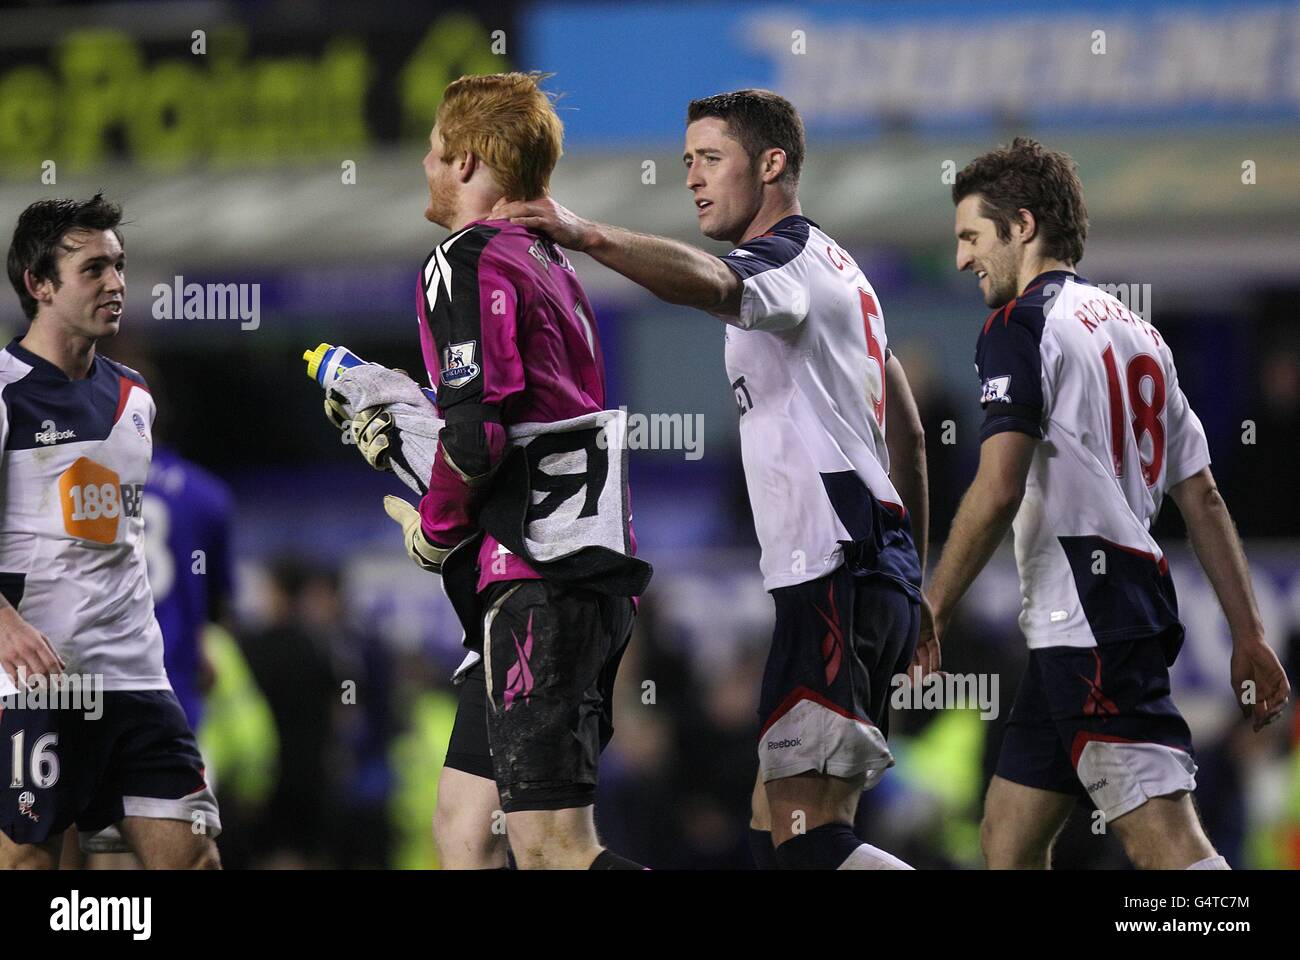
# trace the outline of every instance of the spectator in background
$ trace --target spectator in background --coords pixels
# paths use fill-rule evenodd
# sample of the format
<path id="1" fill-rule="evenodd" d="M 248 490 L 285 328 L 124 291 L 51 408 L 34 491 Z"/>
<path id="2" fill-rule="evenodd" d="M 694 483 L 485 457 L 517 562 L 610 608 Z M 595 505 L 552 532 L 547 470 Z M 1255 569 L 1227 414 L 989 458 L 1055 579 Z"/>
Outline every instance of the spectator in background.
<path id="1" fill-rule="evenodd" d="M 232 561 L 230 547 L 232 516 L 231 492 L 222 481 L 165 445 L 156 444 L 142 509 L 146 530 L 145 552 L 156 615 L 164 636 L 164 658 L 167 675 L 193 729 L 199 729 L 203 711 L 203 696 L 213 683 L 212 668 L 204 656 L 201 639 L 205 624 L 227 620 L 233 589 Z"/>
<path id="2" fill-rule="evenodd" d="M 1300 501 L 1293 496 L 1270 496 L 1271 491 L 1294 491 L 1300 488 L 1300 459 L 1294 446 L 1300 434 L 1300 344 L 1295 335 L 1261 336 L 1261 343 L 1272 344 L 1259 351 L 1258 394 L 1244 410 L 1244 419 L 1254 423 L 1254 443 L 1243 442 L 1239 453 L 1234 452 L 1235 496 L 1229 501 L 1243 536 L 1300 537 Z M 1242 426 L 1243 434 L 1250 428 Z"/>
<path id="3" fill-rule="evenodd" d="M 719 869 L 743 869 L 753 865 L 749 849 L 750 796 L 757 768 L 754 756 L 754 719 L 758 705 L 757 693 L 762 679 L 765 652 L 760 644 L 746 645 L 744 655 L 726 672 L 704 677 L 687 702 L 675 752 L 676 789 L 686 841 L 696 868 Z"/>
<path id="4" fill-rule="evenodd" d="M 300 560 L 285 558 L 272 563 L 270 574 L 270 614 L 266 627 L 243 637 L 242 646 L 249 665 L 272 710 L 280 742 L 280 774 L 264 820 L 257 829 L 260 866 L 286 868 L 323 867 L 329 865 L 328 809 L 333 779 L 327 759 L 336 704 L 340 703 L 341 687 L 330 656 L 330 624 L 323 620 L 322 600 L 337 592 L 336 578 L 331 572 L 312 568 Z"/>
<path id="5" fill-rule="evenodd" d="M 687 663 L 668 649 L 658 605 L 652 593 L 640 601 L 637 621 L 616 682 L 614 724 L 620 733 L 607 752 L 607 769 L 602 769 L 597 803 L 599 832 L 613 848 L 654 868 L 683 869 L 694 865 L 687 851 L 681 827 L 682 810 L 675 784 L 676 745 L 680 735 L 684 706 L 698 694 Z"/>
<path id="6" fill-rule="evenodd" d="M 330 794 L 333 801 L 327 813 L 330 819 L 331 858 L 336 866 L 347 868 L 381 868 L 386 866 L 390 841 L 387 805 L 391 785 L 387 746 L 395 733 L 392 717 L 393 667 L 391 652 L 377 636 L 358 632 L 347 613 L 338 577 L 321 571 L 304 583 L 300 604 L 302 623 L 313 636 L 326 642 L 337 683 L 333 689 L 334 733 L 328 769 L 335 772 L 334 788 Z"/>

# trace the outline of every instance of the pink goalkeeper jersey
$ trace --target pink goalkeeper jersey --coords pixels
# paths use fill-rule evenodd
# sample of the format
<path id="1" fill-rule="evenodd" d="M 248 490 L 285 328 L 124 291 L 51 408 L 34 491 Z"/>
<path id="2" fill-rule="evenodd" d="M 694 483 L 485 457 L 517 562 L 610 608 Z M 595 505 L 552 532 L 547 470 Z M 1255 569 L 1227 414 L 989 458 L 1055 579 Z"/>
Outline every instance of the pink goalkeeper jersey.
<path id="1" fill-rule="evenodd" d="M 605 409 L 604 365 L 590 303 L 569 261 L 548 238 L 505 220 L 474 221 L 439 244 L 424 262 L 419 280 L 418 318 L 424 363 L 443 418 L 460 404 L 496 406 L 502 423 L 483 423 L 492 462 L 498 463 L 506 451 L 506 428 L 513 424 L 557 422 Z M 475 533 L 477 505 L 463 477 L 448 463 L 440 447 L 428 490 L 420 505 L 424 533 L 437 544 L 455 544 Z M 525 562 L 488 534 L 479 553 L 479 589 L 492 582 L 540 576 Z"/>

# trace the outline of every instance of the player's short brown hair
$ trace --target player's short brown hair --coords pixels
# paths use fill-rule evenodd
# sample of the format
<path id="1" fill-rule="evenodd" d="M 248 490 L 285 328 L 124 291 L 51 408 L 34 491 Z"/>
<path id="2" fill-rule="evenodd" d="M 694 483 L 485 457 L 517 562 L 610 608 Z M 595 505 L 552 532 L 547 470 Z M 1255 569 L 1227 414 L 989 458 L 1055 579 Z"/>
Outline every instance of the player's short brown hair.
<path id="1" fill-rule="evenodd" d="M 52 199 L 40 200 L 29 205 L 18 218 L 7 257 L 7 272 L 25 315 L 29 320 L 36 319 L 39 305 L 26 288 L 24 273 L 29 270 L 37 280 L 51 280 L 57 290 L 60 284 L 58 257 L 70 249 L 63 241 L 68 233 L 83 230 L 113 230 L 120 244 L 123 239 L 119 227 L 122 221 L 121 207 L 105 199 L 101 191 L 88 200 Z"/>
<path id="2" fill-rule="evenodd" d="M 783 150 L 786 156 L 786 166 L 778 180 L 793 188 L 797 186 L 805 153 L 804 127 L 796 109 L 787 99 L 771 91 L 762 89 L 745 89 L 690 101 L 688 108 L 688 124 L 707 117 L 715 117 L 725 121 L 732 135 L 740 142 L 751 162 L 755 162 L 764 150 L 775 148 Z"/>
<path id="3" fill-rule="evenodd" d="M 1087 232 L 1088 220 L 1076 163 L 1068 154 L 1048 150 L 1032 138 L 1016 137 L 1009 146 L 1002 146 L 971 161 L 957 176 L 952 189 L 954 205 L 973 193 L 981 196 L 981 214 L 994 222 L 999 239 L 1009 239 L 1011 224 L 1021 208 L 1031 212 L 1043 237 L 1043 250 L 1049 257 L 1074 265 L 1082 259 Z"/>
<path id="4" fill-rule="evenodd" d="M 562 153 L 563 127 L 550 98 L 538 85 L 551 74 L 511 72 L 499 74 L 464 76 L 448 85 L 436 115 L 443 146 L 443 162 L 448 162 L 467 152 L 473 152 L 492 170 L 507 199 L 529 200 L 545 195 L 550 176 Z"/>

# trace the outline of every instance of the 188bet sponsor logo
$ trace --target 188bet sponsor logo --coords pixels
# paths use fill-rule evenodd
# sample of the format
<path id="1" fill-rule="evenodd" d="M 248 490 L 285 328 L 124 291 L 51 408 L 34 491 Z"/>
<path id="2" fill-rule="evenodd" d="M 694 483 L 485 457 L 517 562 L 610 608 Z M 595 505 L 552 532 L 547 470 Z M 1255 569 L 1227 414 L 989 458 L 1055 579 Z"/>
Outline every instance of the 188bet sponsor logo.
<path id="1" fill-rule="evenodd" d="M 116 541 L 119 523 L 122 518 L 140 518 L 143 483 L 122 483 L 116 471 L 81 456 L 59 478 L 60 497 L 65 529 L 69 535 L 99 543 L 112 543 Z"/>

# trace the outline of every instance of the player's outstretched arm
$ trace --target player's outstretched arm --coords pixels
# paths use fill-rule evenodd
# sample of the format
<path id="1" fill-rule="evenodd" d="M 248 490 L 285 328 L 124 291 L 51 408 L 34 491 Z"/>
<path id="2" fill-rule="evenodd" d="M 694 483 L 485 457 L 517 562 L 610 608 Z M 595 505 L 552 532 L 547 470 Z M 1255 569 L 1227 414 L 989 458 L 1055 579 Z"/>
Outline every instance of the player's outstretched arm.
<path id="1" fill-rule="evenodd" d="M 60 674 L 66 665 L 48 639 L 24 620 L 7 600 L 0 598 L 0 666 L 17 683 L 23 682 L 23 676 L 28 678 L 40 675 L 50 676 Z"/>
<path id="2" fill-rule="evenodd" d="M 527 201 L 500 201 L 490 215 L 547 233 L 558 245 L 585 253 L 604 265 L 639 284 L 664 301 L 731 316 L 739 316 L 742 290 L 740 279 L 720 259 L 686 243 L 585 220 L 548 197 Z"/>
<path id="3" fill-rule="evenodd" d="M 1233 643 L 1230 672 L 1232 685 L 1244 716 L 1253 716 L 1254 730 L 1258 730 L 1278 716 L 1287 703 L 1290 689 L 1285 673 L 1275 653 L 1267 643 L 1253 592 L 1248 565 L 1240 539 L 1209 468 L 1205 468 L 1171 487 L 1170 492 L 1185 520 L 1193 549 L 1216 593 L 1228 622 Z M 1245 694 L 1253 693 L 1253 705 Z"/>
<path id="4" fill-rule="evenodd" d="M 928 478 L 924 429 L 919 412 L 903 367 L 896 354 L 891 355 L 885 366 L 888 402 L 886 406 L 886 441 L 889 453 L 891 481 L 898 492 L 910 517 L 913 537 L 923 576 L 926 565 L 928 538 Z"/>

